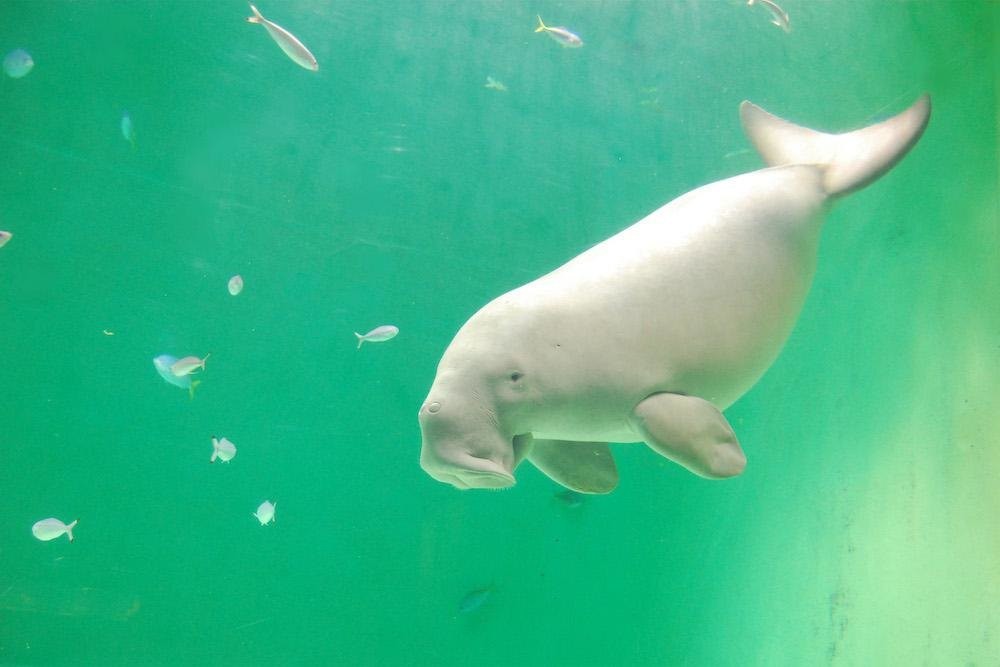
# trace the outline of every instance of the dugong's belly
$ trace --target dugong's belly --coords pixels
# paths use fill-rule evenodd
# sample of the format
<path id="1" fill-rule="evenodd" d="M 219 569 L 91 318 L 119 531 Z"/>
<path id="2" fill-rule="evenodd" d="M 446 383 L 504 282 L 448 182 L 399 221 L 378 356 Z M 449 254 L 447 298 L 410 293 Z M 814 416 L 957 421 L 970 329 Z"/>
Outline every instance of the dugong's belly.
<path id="1" fill-rule="evenodd" d="M 797 318 L 812 280 L 824 197 L 815 167 L 796 166 L 762 170 L 707 185 L 671 202 L 624 231 L 585 252 L 554 271 L 495 300 L 485 308 L 506 322 L 511 347 L 523 347 L 537 396 L 529 417 L 531 433 L 544 438 L 623 441 L 634 440 L 627 422 L 634 406 L 649 394 L 665 391 L 700 396 L 724 410 L 751 387 L 775 359 Z"/>

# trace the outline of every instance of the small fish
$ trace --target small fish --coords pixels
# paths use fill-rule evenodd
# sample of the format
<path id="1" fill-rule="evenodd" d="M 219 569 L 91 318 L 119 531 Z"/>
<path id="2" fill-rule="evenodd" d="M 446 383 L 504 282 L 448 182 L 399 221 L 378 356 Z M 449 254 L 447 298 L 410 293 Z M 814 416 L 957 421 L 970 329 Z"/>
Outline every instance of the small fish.
<path id="1" fill-rule="evenodd" d="M 211 440 L 213 448 L 213 452 L 209 462 L 215 462 L 216 458 L 224 462 L 228 462 L 234 458 L 237 451 L 235 445 L 225 437 L 218 439 L 212 435 Z"/>
<path id="2" fill-rule="evenodd" d="M 354 334 L 357 338 L 358 343 L 357 347 L 359 350 L 363 342 L 383 342 L 392 339 L 397 335 L 399 330 L 396 326 L 388 325 L 383 325 L 376 328 L 363 335 L 356 332 Z"/>
<path id="3" fill-rule="evenodd" d="M 178 360 L 172 355 L 163 354 L 158 356 L 153 359 L 154 368 L 165 382 L 183 389 L 187 389 L 189 393 L 189 397 L 193 399 L 195 388 L 200 384 L 200 380 L 194 380 L 188 375 L 178 377 L 171 372 L 171 368 Z"/>
<path id="4" fill-rule="evenodd" d="M 174 376 L 179 377 L 188 375 L 198 370 L 204 370 L 206 361 L 210 354 L 206 354 L 205 358 L 199 358 L 195 356 L 188 356 L 178 360 L 171 365 L 170 370 Z"/>
<path id="5" fill-rule="evenodd" d="M 538 17 L 539 26 L 535 29 L 535 33 L 542 32 L 546 33 L 563 47 L 574 48 L 578 48 L 583 46 L 583 42 L 580 37 L 564 27 L 550 27 L 545 25 L 539 15 Z"/>
<path id="6" fill-rule="evenodd" d="M 35 537 L 40 540 L 45 541 L 53 540 L 66 533 L 71 543 L 74 539 L 72 531 L 78 523 L 78 520 L 74 520 L 68 525 L 55 518 L 46 518 L 35 523 L 32 527 L 32 532 Z"/>
<path id="7" fill-rule="evenodd" d="M 639 105 L 646 109 L 650 111 L 657 112 L 662 112 L 664 108 L 659 98 L 640 100 Z"/>
<path id="8" fill-rule="evenodd" d="M 771 23 L 780 28 L 786 33 L 791 32 L 789 16 L 781 7 L 771 0 L 747 0 L 747 6 L 753 6 L 758 1 L 771 13 Z"/>
<path id="9" fill-rule="evenodd" d="M 259 505 L 259 506 L 253 514 L 263 526 L 275 520 L 276 504 L 266 500 Z"/>
<path id="10" fill-rule="evenodd" d="M 244 286 L 244 282 L 241 276 L 238 274 L 231 277 L 228 282 L 227 286 L 229 293 L 233 296 L 240 294 Z"/>
<path id="11" fill-rule="evenodd" d="M 103 329 L 102 332 L 105 336 L 114 336 L 116 332 L 107 329 Z"/>
<path id="12" fill-rule="evenodd" d="M 507 92 L 507 87 L 501 82 L 495 79 L 491 76 L 487 76 L 487 81 L 485 85 L 486 88 L 495 90 L 499 92 Z"/>
<path id="13" fill-rule="evenodd" d="M 123 111 L 123 112 L 120 122 L 121 133 L 124 139 L 128 141 L 133 148 L 135 148 L 135 134 L 132 120 L 128 111 Z"/>
<path id="14" fill-rule="evenodd" d="M 737 149 L 739 150 L 730 151 L 723 155 L 723 159 L 730 159 L 736 157 L 745 155 L 749 155 L 753 153 L 753 151 L 749 149 Z"/>
<path id="15" fill-rule="evenodd" d="M 581 494 L 571 490 L 567 489 L 555 494 L 554 498 L 569 508 L 578 508 L 584 503 L 584 496 Z"/>
<path id="16" fill-rule="evenodd" d="M 10 232 L 4 231 L 0 231 L 0 247 L 2 247 L 12 238 L 13 234 Z"/>
<path id="17" fill-rule="evenodd" d="M 32 69 L 34 65 L 34 61 L 29 53 L 23 49 L 18 48 L 12 51 L 6 55 L 3 61 L 3 68 L 5 73 L 12 78 L 20 78 L 26 76 Z"/>
<path id="18" fill-rule="evenodd" d="M 319 66 L 314 56 L 295 36 L 280 26 L 265 18 L 251 2 L 250 6 L 253 16 L 247 18 L 247 22 L 263 25 L 271 37 L 278 45 L 294 62 L 302 67 L 312 71 L 318 71 Z"/>
<path id="19" fill-rule="evenodd" d="M 465 614 L 470 613 L 478 609 L 484 605 L 491 596 L 496 586 L 492 583 L 488 586 L 483 588 L 472 590 L 463 596 L 458 605 L 458 612 Z"/>

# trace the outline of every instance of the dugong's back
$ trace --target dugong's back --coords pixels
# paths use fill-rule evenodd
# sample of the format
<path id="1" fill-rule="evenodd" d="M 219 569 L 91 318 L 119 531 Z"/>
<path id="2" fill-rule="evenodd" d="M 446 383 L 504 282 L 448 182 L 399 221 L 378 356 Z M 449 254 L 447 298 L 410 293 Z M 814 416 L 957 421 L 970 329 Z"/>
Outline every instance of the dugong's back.
<path id="1" fill-rule="evenodd" d="M 775 166 L 706 185 L 678 198 L 552 272 L 496 300 L 497 307 L 525 311 L 518 319 L 544 345 L 559 345 L 560 355 L 542 354 L 568 392 L 598 386 L 624 398 L 623 405 L 659 390 L 701 396 L 723 410 L 744 393 L 774 361 L 799 315 L 813 277 L 823 213 L 829 199 L 856 189 L 889 169 L 916 140 L 928 120 L 929 102 L 925 96 L 907 111 L 883 123 L 843 135 L 829 135 L 794 126 L 745 102 L 742 112 L 749 137 Z"/>
<path id="2" fill-rule="evenodd" d="M 533 313 L 522 320 L 560 345 L 562 368 L 552 376 L 566 378 L 571 387 L 615 384 L 636 400 L 657 390 L 698 394 L 724 408 L 749 387 L 774 359 L 800 311 L 813 276 L 821 210 L 828 195 L 819 187 L 822 174 L 816 167 L 793 166 L 758 171 L 699 188 L 662 207 L 628 229 L 594 247 L 558 269 L 506 296 L 520 308 Z"/>

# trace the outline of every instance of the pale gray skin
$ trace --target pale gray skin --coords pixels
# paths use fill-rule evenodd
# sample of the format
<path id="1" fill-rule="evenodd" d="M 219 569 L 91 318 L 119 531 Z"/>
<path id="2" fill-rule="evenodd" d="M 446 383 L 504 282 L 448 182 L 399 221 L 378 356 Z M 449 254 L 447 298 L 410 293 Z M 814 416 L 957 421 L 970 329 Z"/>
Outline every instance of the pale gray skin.
<path id="1" fill-rule="evenodd" d="M 433 385 L 419 413 L 423 442 L 420 465 L 434 478 L 461 488 L 501 488 L 514 485 L 514 469 L 525 458 L 562 485 L 583 493 L 608 493 L 617 485 L 618 475 L 607 442 L 645 442 L 656 452 L 709 479 L 739 475 L 747 462 L 732 429 L 721 412 L 743 395 L 771 365 L 793 328 L 812 282 L 823 215 L 832 197 L 863 187 L 886 172 L 916 143 L 930 116 L 929 98 L 924 96 L 906 111 L 882 123 L 842 135 L 830 135 L 795 126 L 745 102 L 740 109 L 746 131 L 766 161 L 775 166 L 703 186 L 680 197 L 550 273 L 490 302 L 465 323 L 443 355 Z"/>

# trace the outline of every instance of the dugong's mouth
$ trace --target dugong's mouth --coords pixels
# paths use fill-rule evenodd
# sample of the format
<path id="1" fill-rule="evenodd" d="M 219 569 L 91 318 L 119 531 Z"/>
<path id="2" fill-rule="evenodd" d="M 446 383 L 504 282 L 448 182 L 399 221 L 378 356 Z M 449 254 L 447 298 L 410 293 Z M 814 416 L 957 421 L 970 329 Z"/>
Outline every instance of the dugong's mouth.
<path id="1" fill-rule="evenodd" d="M 515 480 L 512 476 L 502 473 L 471 471 L 456 471 L 435 475 L 439 480 L 452 485 L 461 490 L 477 488 L 490 489 L 501 489 L 515 486 Z"/>
<path id="2" fill-rule="evenodd" d="M 462 463 L 449 465 L 443 462 L 428 465 L 427 461 L 422 461 L 422 466 L 428 474 L 439 481 L 449 484 L 459 489 L 464 490 L 477 488 L 492 489 L 508 488 L 515 485 L 516 481 L 513 475 L 497 463 L 491 460 L 470 455 L 464 455 Z"/>

